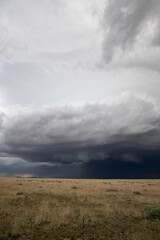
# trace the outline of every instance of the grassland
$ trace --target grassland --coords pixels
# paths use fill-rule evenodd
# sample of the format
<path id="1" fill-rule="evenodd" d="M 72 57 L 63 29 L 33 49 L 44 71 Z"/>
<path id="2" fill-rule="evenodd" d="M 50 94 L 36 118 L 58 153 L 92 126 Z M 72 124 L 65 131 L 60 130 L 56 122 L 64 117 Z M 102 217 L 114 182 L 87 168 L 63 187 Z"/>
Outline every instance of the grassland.
<path id="1" fill-rule="evenodd" d="M 156 216 L 148 214 L 149 207 L 160 207 L 160 180 L 77 180 L 28 178 L 10 178 L 0 177 L 0 240 L 18 239 L 29 240 L 42 240 L 46 239 L 59 240 L 83 240 L 81 239 L 92 240 L 156 240 L 160 240 L 160 220 L 159 211 Z"/>

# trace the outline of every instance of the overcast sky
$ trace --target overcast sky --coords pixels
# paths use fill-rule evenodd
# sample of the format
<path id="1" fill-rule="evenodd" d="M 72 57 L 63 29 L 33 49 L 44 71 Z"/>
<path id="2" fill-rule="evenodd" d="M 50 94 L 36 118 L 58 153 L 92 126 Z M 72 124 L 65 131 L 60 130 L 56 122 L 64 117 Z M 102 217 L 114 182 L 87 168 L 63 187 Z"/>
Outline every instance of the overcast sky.
<path id="1" fill-rule="evenodd" d="M 17 175 L 30 174 L 36 176 L 63 177 L 80 177 L 91 178 L 108 177 L 112 178 L 125 177 L 160 177 L 160 26 L 160 0 L 69 0 L 0 0 L 0 175 Z"/>

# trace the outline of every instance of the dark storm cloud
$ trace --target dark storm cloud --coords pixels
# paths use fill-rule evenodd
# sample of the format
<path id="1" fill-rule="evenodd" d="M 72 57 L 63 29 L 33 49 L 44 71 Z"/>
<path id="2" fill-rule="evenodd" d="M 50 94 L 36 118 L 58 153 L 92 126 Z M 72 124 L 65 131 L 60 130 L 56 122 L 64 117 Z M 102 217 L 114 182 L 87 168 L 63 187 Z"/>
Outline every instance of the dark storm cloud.
<path id="1" fill-rule="evenodd" d="M 96 160 L 103 160 L 118 159 L 125 162 L 143 162 L 143 157 L 147 152 L 156 155 L 160 153 L 160 144 L 159 140 L 160 128 L 160 113 L 157 105 L 137 97 L 131 94 L 126 94 L 112 103 L 96 104 L 89 104 L 79 107 L 70 106 L 54 108 L 49 108 L 45 110 L 28 114 L 23 114 L 7 119 L 3 125 L 1 132 L 1 156 L 14 157 L 23 159 L 30 162 L 58 163 L 62 163 L 88 162 Z"/>
<path id="2" fill-rule="evenodd" d="M 105 61 L 108 63 L 118 56 L 118 54 L 122 55 L 122 53 L 130 52 L 131 50 L 135 49 L 136 44 L 139 44 L 139 52 L 145 47 L 150 50 L 160 46 L 160 14 L 159 16 L 160 8 L 160 1 L 156 0 L 141 0 L 137 1 L 123 0 L 115 1 L 117 0 L 110 0 L 107 5 L 104 13 L 104 17 L 103 26 L 105 33 L 105 39 L 103 44 L 104 54 Z M 153 62 L 150 63 L 153 65 Z"/>

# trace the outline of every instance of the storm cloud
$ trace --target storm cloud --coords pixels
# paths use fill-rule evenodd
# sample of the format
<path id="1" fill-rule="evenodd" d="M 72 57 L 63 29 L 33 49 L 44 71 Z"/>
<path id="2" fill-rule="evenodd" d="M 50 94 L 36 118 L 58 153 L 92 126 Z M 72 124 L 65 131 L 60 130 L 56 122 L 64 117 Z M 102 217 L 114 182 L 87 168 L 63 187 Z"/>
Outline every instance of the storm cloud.
<path id="1" fill-rule="evenodd" d="M 93 104 L 89 103 L 78 107 L 68 106 L 53 108 L 48 108 L 41 111 L 9 117 L 3 127 L 1 133 L 1 154 L 8 156 L 12 156 L 23 159 L 30 162 L 57 163 L 65 163 L 88 162 L 96 160 L 118 159 L 121 161 L 127 161 L 136 162 L 143 161 L 143 153 L 147 151 L 151 151 L 156 154 L 160 152 L 159 144 L 160 122 L 160 115 L 159 108 L 151 102 L 138 97 L 132 94 L 126 93 L 117 99 L 109 103 Z"/>

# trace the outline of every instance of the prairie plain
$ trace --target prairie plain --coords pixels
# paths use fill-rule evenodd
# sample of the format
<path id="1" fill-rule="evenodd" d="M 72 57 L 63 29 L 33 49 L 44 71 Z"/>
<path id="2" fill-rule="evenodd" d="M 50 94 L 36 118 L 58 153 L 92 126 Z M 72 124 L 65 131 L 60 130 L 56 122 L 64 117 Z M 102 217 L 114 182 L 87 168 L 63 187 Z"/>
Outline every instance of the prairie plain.
<path id="1" fill-rule="evenodd" d="M 20 178 L 16 177 L 12 178 L 0 177 L 0 240 L 13 240 L 11 239 L 36 240 L 103 240 L 160 240 L 160 180 L 91 180 L 39 178 Z"/>

